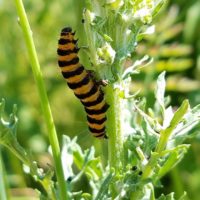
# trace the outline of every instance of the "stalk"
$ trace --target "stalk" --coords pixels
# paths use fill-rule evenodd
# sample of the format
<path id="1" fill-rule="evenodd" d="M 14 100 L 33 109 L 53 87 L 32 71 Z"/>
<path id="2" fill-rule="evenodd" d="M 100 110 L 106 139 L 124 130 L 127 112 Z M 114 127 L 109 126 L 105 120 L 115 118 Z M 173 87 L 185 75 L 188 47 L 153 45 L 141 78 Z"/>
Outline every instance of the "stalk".
<path id="1" fill-rule="evenodd" d="M 2 160 L 2 156 L 1 147 L 0 150 L 0 184 L 1 182 L 0 187 L 0 199 L 8 200 L 9 198 L 8 192 L 6 188 L 7 188 L 6 185 L 7 187 L 6 176 L 6 172 L 5 174 L 4 166 Z"/>
<path id="2" fill-rule="evenodd" d="M 122 119 L 121 121 L 122 113 L 122 100 L 119 95 L 119 91 L 120 92 L 118 88 L 114 88 L 114 84 L 112 84 L 106 87 L 106 100 L 107 102 L 110 106 L 107 112 L 107 122 L 106 129 L 108 136 L 109 159 L 110 167 L 116 168 L 115 169 L 118 173 L 122 166 L 123 160 L 122 154 L 123 149 L 122 132 Z"/>
<path id="3" fill-rule="evenodd" d="M 30 61 L 32 68 L 33 74 L 36 84 L 39 95 L 41 106 L 43 111 L 44 117 L 48 132 L 49 139 L 52 150 L 55 167 L 58 182 L 60 191 L 60 198 L 63 200 L 69 199 L 67 195 L 66 184 L 64 179 L 64 175 L 62 167 L 60 151 L 59 143 L 58 140 L 57 135 L 54 124 L 53 119 L 50 108 L 47 95 L 42 77 L 42 73 L 40 69 L 40 65 L 38 59 L 34 43 L 32 36 L 32 33 L 26 14 L 23 4 L 22 0 L 15 0 L 16 9 L 19 16 L 20 21 L 20 25 L 22 29 L 25 41 L 27 48 Z"/>

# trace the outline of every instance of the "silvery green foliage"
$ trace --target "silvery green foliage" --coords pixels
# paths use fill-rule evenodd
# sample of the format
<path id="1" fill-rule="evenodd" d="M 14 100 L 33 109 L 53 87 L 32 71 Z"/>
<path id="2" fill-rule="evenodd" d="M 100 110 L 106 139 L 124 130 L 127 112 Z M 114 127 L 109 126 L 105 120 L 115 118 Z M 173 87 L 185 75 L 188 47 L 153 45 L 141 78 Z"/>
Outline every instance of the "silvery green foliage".
<path id="1" fill-rule="evenodd" d="M 73 199 L 109 199 L 112 195 L 110 188 L 113 184 L 117 185 L 118 194 L 115 199 L 141 199 L 156 199 L 154 195 L 154 188 L 159 182 L 160 178 L 172 169 L 175 165 L 181 161 L 189 146 L 183 143 L 186 138 L 196 136 L 196 127 L 199 127 L 200 117 L 200 105 L 190 109 L 188 101 L 184 101 L 180 107 L 175 111 L 165 104 L 164 89 L 165 84 L 164 73 L 159 76 L 157 83 L 155 108 L 148 113 L 144 112 L 145 101 L 131 101 L 127 99 L 129 107 L 126 111 L 132 113 L 126 117 L 129 125 L 126 129 L 129 133 L 124 139 L 124 159 L 121 174 L 115 174 L 114 169 L 110 169 L 108 165 L 105 169 L 102 165 L 100 158 L 94 156 L 95 151 L 93 147 L 84 151 L 81 148 L 77 143 L 75 138 L 71 140 L 68 136 L 64 136 L 63 140 L 62 157 L 63 168 L 65 169 L 65 179 L 68 185 L 68 194 Z M 4 100 L 0 105 L 1 110 L 0 131 L 0 144 L 8 149 L 18 157 L 26 167 L 27 171 L 36 181 L 40 182 L 47 193 L 46 197 L 41 192 L 41 200 L 51 196 L 58 198 L 57 193 L 56 184 L 52 179 L 53 173 L 52 169 L 45 173 L 42 169 L 37 167 L 37 163 L 31 159 L 31 157 L 18 142 L 16 137 L 17 127 L 16 107 L 10 117 L 9 121 L 5 121 L 3 117 L 4 105 Z M 81 191 L 76 191 L 75 184 L 81 181 L 82 175 L 86 175 L 92 192 L 90 193 L 84 193 Z M 163 200 L 167 199 L 174 200 L 174 194 L 160 196 L 157 200 Z M 75 173 L 73 166 L 75 166 L 80 171 Z M 179 199 L 184 199 L 184 195 Z"/>
<path id="2" fill-rule="evenodd" d="M 106 0 L 102 1 L 98 0 L 87 0 L 86 7 L 83 14 L 84 21 L 84 25 L 86 34 L 88 46 L 88 53 L 92 64 L 94 69 L 101 78 L 105 78 L 112 81 L 114 75 L 114 78 L 121 78 L 123 70 L 122 67 L 125 60 L 126 59 L 131 56 L 137 44 L 138 40 L 141 40 L 142 36 L 153 31 L 148 31 L 151 23 L 157 13 L 158 13 L 165 2 L 165 0 L 133 0 L 135 1 L 127 0 Z"/>
<path id="3" fill-rule="evenodd" d="M 165 73 L 162 73 L 158 78 L 155 93 L 156 100 L 154 109 L 149 110 L 149 113 L 144 113 L 145 101 L 138 102 L 134 100 L 129 102 L 130 112 L 131 112 L 129 121 L 132 121 L 130 133 L 125 142 L 126 164 L 128 166 L 137 166 L 143 173 L 141 177 L 136 184 L 139 192 L 136 199 L 155 199 L 154 195 L 151 184 L 155 185 L 158 184 L 160 179 L 182 160 L 190 145 L 183 142 L 188 138 L 194 137 L 197 133 L 197 128 L 199 128 L 200 118 L 200 109 L 199 105 L 191 109 L 187 100 L 183 101 L 182 105 L 177 110 L 173 110 L 172 107 L 166 104 L 165 91 Z M 159 199 L 174 199 L 173 193 L 166 196 L 162 195 Z M 146 197 L 147 193 L 149 197 Z"/>
<path id="4" fill-rule="evenodd" d="M 43 193 L 39 193 L 41 194 L 41 198 L 45 198 L 56 197 L 56 191 L 55 184 L 52 180 L 52 179 L 54 172 L 50 169 L 46 172 L 43 171 L 43 169 L 38 167 L 36 161 L 32 160 L 31 155 L 32 154 L 28 154 L 26 150 L 20 145 L 17 139 L 17 129 L 18 119 L 16 115 L 17 108 L 16 105 L 13 108 L 13 112 L 10 116 L 8 121 L 4 120 L 3 114 L 4 115 L 5 100 L 3 99 L 0 103 L 0 145 L 4 146 L 6 148 L 10 151 L 22 162 L 23 166 L 24 172 L 30 174 L 36 182 L 40 183 L 45 191 L 47 195 L 43 195 Z"/>
<path id="5" fill-rule="evenodd" d="M 62 155 L 63 155 L 65 169 L 67 170 L 66 177 L 70 178 L 70 187 L 73 191 L 74 182 L 81 181 L 81 176 L 85 173 L 92 189 L 92 193 L 90 194 L 79 191 L 73 192 L 71 193 L 72 197 L 88 199 L 109 199 L 112 195 L 110 188 L 113 184 L 117 185 L 117 195 L 115 199 L 138 199 L 157 199 L 154 195 L 154 188 L 156 185 L 160 185 L 160 179 L 182 160 L 183 156 L 187 151 L 190 145 L 182 143 L 189 137 L 194 137 L 196 133 L 195 128 L 200 123 L 199 111 L 200 113 L 199 105 L 192 109 L 189 106 L 188 101 L 184 101 L 180 107 L 175 111 L 166 103 L 165 92 L 165 73 L 162 73 L 158 78 L 155 93 L 156 98 L 155 107 L 148 113 L 144 113 L 145 101 L 138 102 L 127 99 L 129 107 L 126 110 L 126 125 L 125 129 L 126 133 L 124 140 L 124 159 L 122 168 L 120 174 L 115 174 L 115 171 L 107 166 L 105 169 L 101 164 L 101 160 L 94 157 L 94 148 L 92 147 L 84 152 L 76 142 L 76 137 L 72 140 L 65 136 L 64 138 L 63 151 Z M 175 200 L 174 193 L 167 195 L 162 195 L 158 198 L 159 200 L 166 199 Z M 73 165 L 76 165 L 79 170 L 79 173 L 75 174 L 73 170 Z M 184 199 L 185 193 L 180 199 Z M 64 160 L 67 156 L 68 160 Z"/>
<path id="6" fill-rule="evenodd" d="M 157 86 L 155 90 L 155 106 L 146 110 L 146 100 L 136 100 L 136 94 L 129 95 L 130 75 L 133 73 L 138 73 L 140 68 L 151 62 L 152 58 L 145 56 L 140 60 L 135 61 L 133 64 L 125 69 L 124 65 L 128 58 L 132 59 L 134 50 L 138 42 L 144 35 L 152 32 L 152 28 L 151 23 L 155 16 L 160 10 L 165 1 L 161 0 L 87 0 L 85 9 L 83 15 L 85 21 L 84 25 L 87 37 L 88 45 L 88 54 L 92 64 L 97 74 L 101 78 L 105 78 L 117 88 L 122 92 L 118 92 L 123 102 L 123 160 L 121 160 L 121 167 L 118 173 L 108 165 L 103 168 L 101 159 L 95 156 L 95 151 L 93 147 L 84 151 L 81 148 L 76 142 L 76 138 L 72 139 L 66 136 L 63 137 L 63 143 L 61 155 L 65 178 L 68 185 L 68 193 L 71 199 L 92 199 L 97 200 L 102 199 L 130 200 L 147 200 L 145 199 L 155 200 L 154 188 L 161 184 L 160 179 L 182 160 L 189 147 L 184 141 L 189 137 L 194 137 L 197 133 L 196 129 L 200 123 L 200 104 L 191 109 L 189 103 L 186 99 L 179 108 L 175 110 L 168 103 L 165 93 L 165 73 L 161 73 L 157 81 Z M 0 144 L 8 149 L 16 155 L 22 162 L 25 166 L 26 171 L 35 178 L 35 180 L 41 183 L 47 194 L 43 199 L 53 196 L 55 199 L 59 199 L 55 182 L 52 181 L 53 171 L 45 173 L 37 165 L 18 142 L 16 137 L 17 125 L 16 108 L 7 123 L 2 116 L 3 113 L 4 101 L 0 104 L 1 111 L 0 128 Z M 84 174 L 87 178 L 91 190 L 88 194 L 76 189 L 76 183 L 81 181 Z M 167 195 L 161 195 L 157 200 L 174 200 L 174 193 Z M 113 187 L 116 195 L 112 195 Z M 79 170 L 75 171 L 74 166 Z"/>
<path id="7" fill-rule="evenodd" d="M 151 0 L 147 1 L 139 0 L 130 1 L 116 0 L 102 1 L 96 0 L 92 1 L 88 0 L 83 16 L 85 21 L 84 25 L 88 43 L 88 53 L 94 69 L 101 78 L 104 78 L 114 85 L 113 89 L 118 88 L 120 96 L 123 102 L 123 109 L 121 118 L 123 121 L 124 158 L 121 162 L 121 174 L 116 174 L 113 179 L 117 196 L 114 197 L 117 199 L 155 199 L 154 192 L 154 187 L 159 184 L 159 180 L 177 164 L 181 161 L 189 146 L 183 143 L 188 137 L 193 137 L 196 133 L 195 128 L 199 123 L 199 106 L 192 109 L 186 99 L 176 111 L 169 105 L 165 96 L 165 73 L 161 73 L 157 81 L 157 86 L 155 90 L 155 106 L 146 112 L 146 108 L 145 101 L 139 101 L 134 97 L 138 94 L 129 95 L 130 77 L 131 74 L 138 73 L 140 68 L 150 63 L 153 60 L 146 55 L 140 60 L 134 61 L 132 65 L 124 67 L 128 59 L 133 61 L 135 48 L 144 35 L 153 33 L 154 29 L 151 23 L 157 13 L 159 12 L 165 1 L 156 1 Z M 173 193 L 166 196 L 162 195 L 160 199 L 174 199 Z M 138 166 L 136 170 L 132 170 L 134 166 Z"/>

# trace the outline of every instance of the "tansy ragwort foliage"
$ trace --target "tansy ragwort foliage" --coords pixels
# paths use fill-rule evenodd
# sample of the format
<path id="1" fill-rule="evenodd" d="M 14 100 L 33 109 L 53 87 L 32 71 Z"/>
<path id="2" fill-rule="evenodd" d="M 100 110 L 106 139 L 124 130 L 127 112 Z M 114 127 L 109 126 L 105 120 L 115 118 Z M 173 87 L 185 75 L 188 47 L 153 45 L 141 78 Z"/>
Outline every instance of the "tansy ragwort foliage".
<path id="1" fill-rule="evenodd" d="M 154 187 L 161 185 L 160 180 L 165 174 L 181 161 L 189 146 L 183 143 L 188 137 L 194 137 L 199 127 L 200 117 L 200 104 L 194 108 L 190 108 L 189 102 L 185 100 L 178 109 L 174 110 L 165 97 L 165 72 L 160 74 L 157 81 L 157 86 L 155 90 L 155 106 L 146 112 L 145 103 L 148 99 L 140 100 L 136 98 L 136 94 L 129 94 L 130 75 L 134 73 L 138 73 L 139 69 L 152 60 L 145 56 L 140 60 L 134 61 L 134 50 L 137 46 L 137 42 L 147 33 L 146 31 L 165 1 L 147 0 L 116 0 L 109 1 L 91 0 L 87 0 L 86 7 L 83 13 L 84 25 L 87 38 L 87 43 L 88 47 L 87 52 L 97 79 L 107 79 L 108 85 L 103 89 L 106 96 L 106 100 L 110 107 L 107 112 L 107 120 L 106 127 L 108 138 L 108 143 L 109 159 L 107 167 L 104 168 L 100 159 L 94 156 L 94 148 L 92 147 L 88 150 L 82 151 L 80 146 L 76 142 L 76 138 L 71 140 L 68 136 L 63 137 L 63 147 L 61 153 L 64 179 L 67 184 L 62 185 L 62 178 L 58 179 L 63 173 L 57 173 L 58 184 L 52 180 L 53 171 L 50 168 L 48 173 L 43 172 L 19 144 L 16 138 L 16 128 L 17 120 L 15 112 L 11 115 L 10 121 L 6 122 L 2 117 L 3 109 L 1 109 L 0 132 L 0 144 L 8 149 L 18 157 L 29 170 L 27 170 L 43 187 L 41 198 L 48 199 L 93 199 L 97 200 L 110 199 L 123 200 L 155 199 L 164 200 L 166 199 L 175 200 L 174 194 L 162 195 L 156 198 L 154 194 Z M 76 183 L 81 181 L 82 174 L 87 176 L 90 187 L 90 193 L 84 193 L 76 189 Z M 40 78 L 39 80 L 35 77 L 40 96 L 45 94 L 38 87 L 42 86 Z M 35 57 L 31 55 L 30 50 L 31 63 L 35 71 Z M 42 106 L 48 100 L 43 95 L 41 98 Z M 23 21 L 21 21 L 22 29 L 26 32 L 27 24 L 23 25 Z M 134 64 L 127 67 L 127 60 L 132 60 Z M 25 34 L 26 40 L 29 42 L 31 35 Z M 53 143 L 50 136 L 51 149 L 55 148 Z M 66 189 L 67 195 L 60 189 L 60 187 Z M 44 115 L 48 115 L 48 110 L 44 109 Z M 74 171 L 74 166 L 79 170 L 78 174 Z M 19 5 L 16 2 L 19 14 L 20 12 Z M 27 45 L 28 48 L 33 48 L 33 45 Z M 4 102 L 1 102 L 1 108 L 3 108 Z M 57 158 L 55 165 L 60 161 Z M 48 128 L 48 119 L 46 122 Z M 24 16 L 19 15 L 23 19 Z"/>

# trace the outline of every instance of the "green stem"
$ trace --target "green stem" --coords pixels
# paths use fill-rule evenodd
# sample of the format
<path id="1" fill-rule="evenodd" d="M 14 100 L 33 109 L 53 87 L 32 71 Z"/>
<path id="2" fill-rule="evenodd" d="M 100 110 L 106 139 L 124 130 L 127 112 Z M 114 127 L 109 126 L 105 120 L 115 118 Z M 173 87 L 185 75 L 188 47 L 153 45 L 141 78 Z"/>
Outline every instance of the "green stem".
<path id="1" fill-rule="evenodd" d="M 161 132 L 160 135 L 161 133 L 160 138 L 160 139 L 157 146 L 155 151 L 158 153 L 161 153 L 164 149 L 168 141 L 170 134 L 168 134 L 165 132 Z"/>
<path id="2" fill-rule="evenodd" d="M 20 23 L 24 36 L 25 41 L 27 48 L 33 73 L 37 87 L 41 104 L 42 109 L 43 111 L 44 117 L 48 132 L 50 144 L 51 146 L 54 160 L 56 172 L 57 177 L 60 191 L 60 196 L 62 200 L 68 199 L 66 188 L 66 183 L 65 183 L 61 160 L 60 149 L 58 140 L 52 116 L 44 84 L 36 51 L 32 36 L 32 33 L 26 14 L 23 4 L 22 0 L 15 0 L 15 3 L 18 14 L 20 19 Z"/>
<path id="3" fill-rule="evenodd" d="M 92 32 L 90 25 L 90 18 L 89 20 L 90 16 L 88 15 L 90 15 L 88 10 L 87 9 L 84 13 L 84 17 L 85 21 L 84 25 L 85 31 L 87 34 L 87 41 L 90 52 L 91 57 L 90 55 L 91 62 L 92 62 L 94 66 L 97 66 L 98 65 L 97 61 L 97 57 L 95 45 L 95 41 L 94 34 Z"/>
<path id="4" fill-rule="evenodd" d="M 1 182 L 0 187 L 0 199 L 2 199 L 6 200 L 10 199 L 8 193 L 7 188 L 6 190 L 7 186 L 6 188 L 7 184 L 6 179 L 5 175 L 6 176 L 3 163 L 2 161 L 2 157 L 1 148 L 0 149 L 0 184 Z"/>
<path id="5" fill-rule="evenodd" d="M 123 151 L 122 130 L 122 100 L 120 97 L 120 92 L 119 88 L 115 88 L 115 84 L 111 84 L 106 87 L 106 101 L 109 105 L 110 106 L 107 112 L 107 116 L 106 129 L 108 137 L 108 143 L 109 161 L 110 169 L 114 168 L 115 170 L 116 175 L 118 175 L 119 174 L 123 164 Z M 115 183 L 113 183 L 112 185 L 111 183 L 112 198 L 114 199 L 118 193 L 116 187 Z"/>
<path id="6" fill-rule="evenodd" d="M 115 169 L 118 173 L 122 166 L 123 162 L 123 152 L 122 129 L 122 100 L 120 97 L 120 91 L 118 88 L 114 88 L 114 84 L 111 84 L 107 86 L 106 91 L 106 100 L 110 107 L 109 108 L 107 112 L 107 120 L 106 129 L 108 136 L 109 159 L 110 167 L 116 168 Z"/>
<path id="7" fill-rule="evenodd" d="M 156 161 L 160 156 L 160 155 L 165 148 L 167 144 L 169 138 L 172 132 L 172 128 L 169 128 L 160 132 L 160 137 L 154 153 L 155 154 L 151 156 L 151 158 L 145 168 L 144 172 L 142 176 L 142 179 L 145 179 L 151 176 L 153 172 L 154 166 L 155 168 Z"/>

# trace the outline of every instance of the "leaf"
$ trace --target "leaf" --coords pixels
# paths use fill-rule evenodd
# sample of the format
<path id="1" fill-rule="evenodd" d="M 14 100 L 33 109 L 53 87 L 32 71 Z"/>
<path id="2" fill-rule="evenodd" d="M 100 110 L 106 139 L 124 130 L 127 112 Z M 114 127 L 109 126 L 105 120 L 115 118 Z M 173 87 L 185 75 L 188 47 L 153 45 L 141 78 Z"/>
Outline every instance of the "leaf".
<path id="1" fill-rule="evenodd" d="M 164 131 L 166 135 L 170 135 L 171 133 L 182 120 L 184 116 L 188 110 L 189 106 L 189 104 L 188 100 L 184 100 L 180 107 L 178 108 L 173 117 L 168 128 Z"/>
<path id="2" fill-rule="evenodd" d="M 162 114 L 164 115 L 165 111 L 164 99 L 165 91 L 166 84 L 165 79 L 165 72 L 164 72 L 160 74 L 157 80 L 157 85 L 155 93 L 155 96 L 158 103 L 160 105 Z"/>
<path id="3" fill-rule="evenodd" d="M 100 188 L 95 198 L 95 200 L 98 200 L 105 199 L 105 195 L 112 180 L 115 174 L 114 171 L 114 169 L 111 170 L 111 171 L 104 180 L 103 183 L 102 183 Z"/>
<path id="4" fill-rule="evenodd" d="M 165 5 L 167 1 L 165 0 L 160 0 L 155 7 L 152 13 L 152 17 L 154 18 L 160 11 L 164 5 Z"/>
<path id="5" fill-rule="evenodd" d="M 83 199 L 88 200 L 92 200 L 92 198 L 91 194 L 87 193 L 83 193 L 82 195 Z"/>
<path id="6" fill-rule="evenodd" d="M 74 140 L 71 141 L 69 137 L 65 135 L 63 137 L 63 143 L 61 153 L 61 157 L 62 163 L 64 174 L 64 179 L 67 180 L 68 178 L 73 176 L 74 175 L 72 170 L 73 158 L 73 152 L 74 144 Z"/>
<path id="7" fill-rule="evenodd" d="M 173 131 L 172 140 L 171 142 L 175 142 L 174 146 L 181 143 L 190 136 L 193 137 L 195 136 L 195 132 L 191 132 L 191 130 L 192 130 L 200 124 L 200 104 L 193 108 L 186 114 L 184 118 L 184 122 Z"/>
<path id="8" fill-rule="evenodd" d="M 173 191 L 172 193 L 171 193 L 167 195 L 162 194 L 157 200 L 175 200 L 174 193 Z"/>
<path id="9" fill-rule="evenodd" d="M 17 139 L 17 125 L 18 119 L 16 115 L 17 107 L 13 105 L 13 112 L 10 116 L 9 121 L 5 121 L 3 118 L 3 114 L 4 110 L 5 102 L 3 99 L 1 103 L 0 101 L 0 144 L 10 150 L 26 167 L 26 168 L 30 174 L 36 181 L 40 182 L 43 187 L 48 195 L 48 197 L 52 197 L 55 196 L 54 190 L 53 185 L 54 187 L 54 182 L 51 180 L 54 172 L 52 172 L 54 171 L 49 169 L 49 171 L 45 174 L 41 168 L 38 168 L 37 163 L 31 159 L 31 155 L 29 155 L 26 151 L 19 143 Z"/>
<path id="10" fill-rule="evenodd" d="M 184 194 L 178 199 L 181 200 L 185 200 L 187 196 L 187 194 L 184 190 Z"/>
<path id="11" fill-rule="evenodd" d="M 169 151 L 167 150 L 162 152 L 162 154 L 165 154 L 165 151 L 168 155 L 163 165 L 161 166 L 159 171 L 158 174 L 157 178 L 159 179 L 165 175 L 167 173 L 181 161 L 184 155 L 187 151 L 190 145 L 182 144 L 184 145 L 180 145 L 174 148 L 169 150 Z"/>

